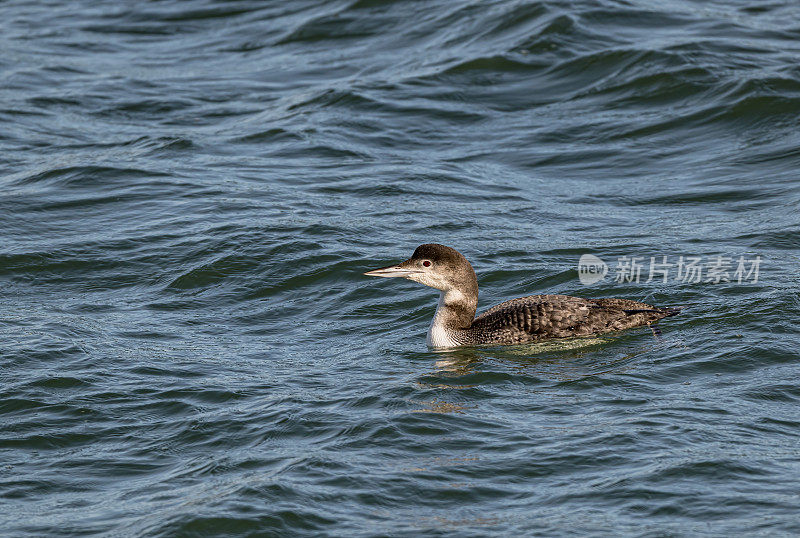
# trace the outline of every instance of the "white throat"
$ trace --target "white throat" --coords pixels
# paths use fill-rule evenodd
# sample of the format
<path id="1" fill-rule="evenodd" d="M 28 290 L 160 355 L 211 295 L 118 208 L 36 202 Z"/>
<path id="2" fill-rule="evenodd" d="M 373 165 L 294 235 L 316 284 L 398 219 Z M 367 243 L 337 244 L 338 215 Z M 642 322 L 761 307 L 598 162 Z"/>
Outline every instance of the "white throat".
<path id="1" fill-rule="evenodd" d="M 445 324 L 445 311 L 447 308 L 446 303 L 463 300 L 463 294 L 457 290 L 447 290 L 449 291 L 440 293 L 437 309 L 428 330 L 426 339 L 429 347 L 436 348 L 440 348 L 455 347 L 461 344 L 456 340 L 456 331 L 452 329 L 447 328 Z"/>

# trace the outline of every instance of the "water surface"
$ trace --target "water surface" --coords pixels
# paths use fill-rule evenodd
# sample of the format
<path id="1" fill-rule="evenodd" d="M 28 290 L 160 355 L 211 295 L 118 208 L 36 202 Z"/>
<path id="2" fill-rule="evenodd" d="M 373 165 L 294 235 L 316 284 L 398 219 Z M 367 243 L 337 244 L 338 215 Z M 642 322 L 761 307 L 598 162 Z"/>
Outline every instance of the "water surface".
<path id="1" fill-rule="evenodd" d="M 0 527 L 8 536 L 383 535 L 413 536 L 799 534 L 800 418 L 799 329 L 800 8 L 790 1 L 412 1 L 164 2 L 4 2 L 0 8 L 0 283 L 4 305 L 0 318 Z M 691 310 L 662 322 L 662 340 L 643 328 L 578 344 L 430 352 L 423 337 L 437 301 L 434 291 L 405 281 L 368 279 L 361 272 L 406 258 L 425 241 L 452 245 L 473 261 L 481 288 L 480 311 L 507 298 L 542 293 L 623 297 L 667 305 L 693 303 Z M 614 280 L 618 259 L 625 257 L 762 259 L 757 281 Z M 604 281 L 586 287 L 578 281 L 577 259 L 588 252 L 610 264 Z"/>

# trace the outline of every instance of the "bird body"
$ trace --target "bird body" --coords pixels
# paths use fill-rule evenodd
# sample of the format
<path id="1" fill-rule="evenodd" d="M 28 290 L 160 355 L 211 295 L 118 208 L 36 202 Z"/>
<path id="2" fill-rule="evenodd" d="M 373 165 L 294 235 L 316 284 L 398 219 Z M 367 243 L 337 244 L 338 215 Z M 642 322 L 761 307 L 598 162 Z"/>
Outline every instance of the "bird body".
<path id="1" fill-rule="evenodd" d="M 433 348 L 445 348 L 482 345 L 509 345 L 531 343 L 550 339 L 589 336 L 651 324 L 663 318 L 677 314 L 681 308 L 660 308 L 647 304 L 625 299 L 587 299 L 563 295 L 535 295 L 509 300 L 494 306 L 476 317 L 478 293 L 477 279 L 470 263 L 456 250 L 443 245 L 425 244 L 417 248 L 411 258 L 399 264 L 367 272 L 367 276 L 402 277 L 440 290 L 439 304 L 427 334 L 427 344 Z"/>

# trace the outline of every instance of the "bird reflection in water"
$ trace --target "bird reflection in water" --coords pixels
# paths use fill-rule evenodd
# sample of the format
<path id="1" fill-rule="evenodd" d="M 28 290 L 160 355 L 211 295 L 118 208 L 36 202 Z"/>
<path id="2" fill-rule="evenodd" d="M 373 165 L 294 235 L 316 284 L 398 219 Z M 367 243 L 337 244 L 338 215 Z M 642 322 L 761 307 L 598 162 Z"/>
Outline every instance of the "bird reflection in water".
<path id="1" fill-rule="evenodd" d="M 660 340 L 625 348 L 624 353 L 609 353 L 609 344 L 619 338 L 604 337 L 575 338 L 516 346 L 461 348 L 436 351 L 437 357 L 432 370 L 416 380 L 418 387 L 425 390 L 463 391 L 475 388 L 484 388 L 508 381 L 510 374 L 515 381 L 524 383 L 529 391 L 538 393 L 545 392 L 556 397 L 564 395 L 557 384 L 600 376 L 619 374 L 637 368 L 636 362 L 630 361 L 635 357 L 671 344 Z M 448 402 L 441 398 L 428 401 L 415 400 L 415 404 L 425 406 L 419 412 L 442 413 L 461 413 L 478 407 L 478 401 L 467 395 L 458 396 L 459 403 Z"/>
<path id="2" fill-rule="evenodd" d="M 575 380 L 608 373 L 618 373 L 633 367 L 629 363 L 629 359 L 660 346 L 643 345 L 620 355 L 605 357 L 601 360 L 597 360 L 593 353 L 616 339 L 608 337 L 591 337 L 589 338 L 575 338 L 524 345 L 489 348 L 461 348 L 436 352 L 442 357 L 434 362 L 435 376 L 445 376 L 449 378 L 467 376 L 474 373 L 467 385 L 442 385 L 442 387 L 459 388 L 480 384 L 480 374 L 487 372 L 481 366 L 490 363 L 500 364 L 504 369 L 510 368 L 520 375 L 534 376 L 561 382 Z M 584 361 L 585 358 L 591 358 L 591 361 Z"/>

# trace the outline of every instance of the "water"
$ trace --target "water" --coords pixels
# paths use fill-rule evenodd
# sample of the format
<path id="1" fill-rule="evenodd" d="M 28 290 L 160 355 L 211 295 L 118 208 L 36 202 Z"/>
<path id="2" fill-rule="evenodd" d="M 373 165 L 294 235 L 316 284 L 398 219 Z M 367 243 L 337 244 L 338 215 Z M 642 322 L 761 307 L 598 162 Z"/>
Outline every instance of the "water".
<path id="1" fill-rule="evenodd" d="M 165 2 L 4 2 L 0 8 L 0 231 L 0 324 L 0 529 L 7 536 L 382 535 L 414 536 L 800 534 L 799 296 L 800 10 L 795 2 L 602 0 L 529 2 L 399 1 Z M 661 341 L 644 328 L 592 340 L 516 348 L 429 352 L 424 337 L 436 300 L 435 292 L 407 281 L 363 278 L 362 271 L 404 259 L 424 241 L 454 245 L 472 261 L 480 278 L 480 311 L 507 298 L 539 293 L 626 297 L 664 305 L 695 304 L 682 315 L 663 321 Z M 623 256 L 668 257 L 762 259 L 757 282 L 685 282 L 676 278 L 615 282 L 616 261 Z M 586 252 L 609 263 L 606 280 L 587 287 L 578 281 L 577 261 Z"/>

